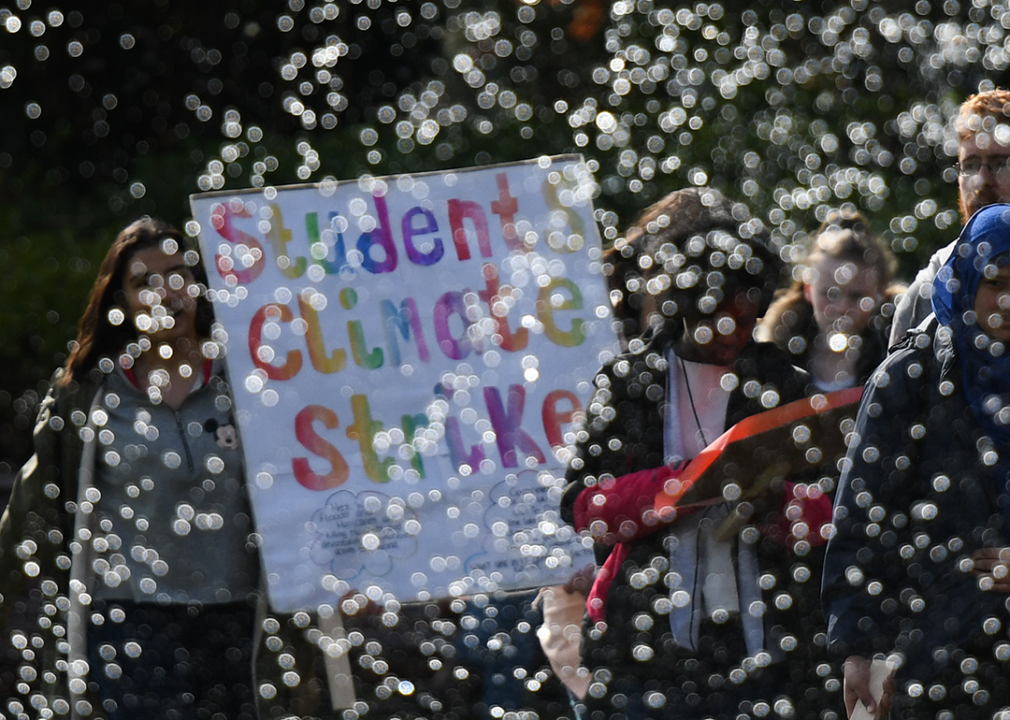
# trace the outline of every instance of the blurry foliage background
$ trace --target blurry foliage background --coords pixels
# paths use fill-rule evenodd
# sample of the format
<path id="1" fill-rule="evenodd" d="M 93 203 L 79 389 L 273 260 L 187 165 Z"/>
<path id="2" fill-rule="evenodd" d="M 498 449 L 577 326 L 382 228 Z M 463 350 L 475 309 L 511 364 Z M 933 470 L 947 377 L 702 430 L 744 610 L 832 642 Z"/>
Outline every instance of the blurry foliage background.
<path id="1" fill-rule="evenodd" d="M 190 192 L 454 168 L 570 152 L 583 152 L 601 187 L 596 206 L 606 242 L 611 242 L 642 208 L 669 191 L 693 184 L 710 184 L 747 203 L 773 234 L 786 260 L 801 260 L 807 235 L 831 209 L 847 204 L 862 209 L 898 255 L 904 277 L 959 230 L 952 165 L 958 143 L 947 122 L 967 94 L 1008 83 L 1010 13 L 1004 3 L 987 0 L 823 0 L 764 0 L 741 12 L 736 4 L 585 0 L 233 0 L 224 4 L 177 0 L 58 4 L 48 0 L 17 0 L 0 11 L 0 317 L 0 476 L 15 469 L 30 455 L 30 426 L 47 377 L 63 360 L 99 262 L 119 228 L 145 212 L 184 226 Z"/>

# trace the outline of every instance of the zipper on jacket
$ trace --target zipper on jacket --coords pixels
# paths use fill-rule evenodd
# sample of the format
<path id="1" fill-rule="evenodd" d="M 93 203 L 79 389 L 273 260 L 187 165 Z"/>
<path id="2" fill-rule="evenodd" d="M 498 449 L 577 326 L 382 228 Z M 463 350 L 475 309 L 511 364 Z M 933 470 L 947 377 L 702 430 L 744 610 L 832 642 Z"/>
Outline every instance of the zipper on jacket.
<path id="1" fill-rule="evenodd" d="M 190 448 L 186 439 L 184 427 L 183 426 L 180 412 L 177 409 L 174 413 L 177 427 L 186 457 L 188 470 L 192 474 L 195 470 L 193 458 Z"/>

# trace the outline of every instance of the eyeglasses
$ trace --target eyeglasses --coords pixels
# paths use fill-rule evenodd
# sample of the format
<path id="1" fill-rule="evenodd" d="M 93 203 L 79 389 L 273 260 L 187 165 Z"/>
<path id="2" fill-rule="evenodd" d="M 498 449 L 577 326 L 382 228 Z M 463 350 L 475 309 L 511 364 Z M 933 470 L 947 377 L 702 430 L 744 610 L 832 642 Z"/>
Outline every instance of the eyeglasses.
<path id="1" fill-rule="evenodd" d="M 980 158 L 969 158 L 962 162 L 955 162 L 954 167 L 958 175 L 962 177 L 975 177 L 979 175 L 983 166 L 987 167 L 989 174 L 1001 182 L 1010 181 L 1010 157 L 996 159 L 992 159 L 983 163 Z"/>

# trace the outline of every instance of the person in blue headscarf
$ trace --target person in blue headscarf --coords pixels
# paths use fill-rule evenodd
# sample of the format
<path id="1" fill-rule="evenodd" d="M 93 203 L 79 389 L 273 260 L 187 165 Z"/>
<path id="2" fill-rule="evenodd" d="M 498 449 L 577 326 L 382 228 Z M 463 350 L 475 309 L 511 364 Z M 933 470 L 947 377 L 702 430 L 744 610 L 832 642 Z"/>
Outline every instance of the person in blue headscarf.
<path id="1" fill-rule="evenodd" d="M 1010 572 L 1010 224 L 1010 204 L 994 204 L 977 211 L 962 231 L 957 247 L 934 281 L 932 301 L 936 320 L 923 331 L 911 335 L 875 372 L 866 387 L 835 500 L 835 533 L 827 548 L 822 597 L 828 614 L 830 648 L 844 660 L 846 709 L 850 718 L 858 701 L 877 717 L 921 718 L 956 717 L 989 718 L 1010 705 Z M 874 656 L 887 678 L 875 697 L 869 686 Z"/>

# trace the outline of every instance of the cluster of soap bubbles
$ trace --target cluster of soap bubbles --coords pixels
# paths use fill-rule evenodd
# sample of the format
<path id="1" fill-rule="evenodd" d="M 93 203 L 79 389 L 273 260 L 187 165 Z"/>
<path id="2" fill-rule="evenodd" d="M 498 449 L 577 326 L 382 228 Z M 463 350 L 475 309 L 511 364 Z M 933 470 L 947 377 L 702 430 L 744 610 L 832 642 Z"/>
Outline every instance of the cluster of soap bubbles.
<path id="1" fill-rule="evenodd" d="M 667 9 L 651 3 L 613 3 L 606 43 L 611 57 L 592 72 L 599 89 L 568 112 L 576 143 L 600 161 L 599 179 L 605 195 L 637 194 L 644 202 L 685 183 L 714 184 L 749 203 L 771 229 L 789 259 L 800 253 L 809 229 L 844 204 L 861 208 L 886 235 L 895 251 L 906 254 L 937 245 L 957 222 L 952 162 L 958 145 L 948 121 L 965 95 L 993 85 L 986 77 L 1004 58 L 1002 24 L 993 23 L 981 29 L 980 8 L 917 2 L 913 12 L 888 13 L 882 6 L 856 0 L 823 15 L 811 6 L 772 4 L 736 12 L 720 4 L 695 3 Z M 1001 8 L 985 8 L 992 18 L 1003 18 Z"/>
<path id="2" fill-rule="evenodd" d="M 623 219 L 676 186 L 713 184 L 748 202 L 771 229 L 786 258 L 799 259 L 809 228 L 843 205 L 864 209 L 911 269 L 920 255 L 946 237 L 957 222 L 951 164 L 957 142 L 948 122 L 966 94 L 992 86 L 991 76 L 1008 66 L 1004 37 L 1008 17 L 1000 3 L 921 3 L 899 12 L 860 0 L 826 11 L 790 3 L 766 4 L 739 12 L 718 3 L 614 2 L 592 23 L 578 16 L 595 3 L 504 2 L 478 11 L 450 1 L 392 8 L 379 24 L 381 3 L 350 5 L 345 10 L 357 23 L 396 36 L 395 52 L 408 53 L 422 39 L 440 43 L 416 81 L 407 86 L 382 85 L 390 100 L 366 111 L 357 138 L 370 171 L 379 173 L 518 159 L 544 152 L 584 152 L 601 185 L 597 205 L 616 210 Z M 347 100 L 339 91 L 342 61 L 354 48 L 332 34 L 304 54 L 294 53 L 280 74 L 297 91 L 284 102 L 306 129 L 338 128 Z M 306 160 L 298 169 L 300 179 L 319 173 Z"/>
<path id="3" fill-rule="evenodd" d="M 399 188 L 415 187 L 410 173 L 581 152 L 597 181 L 591 187 L 605 243 L 613 243 L 639 210 L 677 187 L 711 185 L 747 203 L 787 260 L 802 261 L 808 234 L 835 209 L 862 209 L 910 271 L 958 228 L 953 163 L 958 144 L 949 122 L 966 95 L 995 86 L 1010 66 L 1010 14 L 1005 0 L 921 0 L 903 5 L 854 0 L 829 4 L 771 0 L 742 8 L 725 2 L 630 0 L 490 0 L 477 4 L 454 0 L 289 0 L 282 4 L 253 0 L 226 11 L 206 3 L 116 4 L 88 11 L 60 9 L 48 0 L 17 0 L 0 13 L 0 186 L 15 207 L 20 199 L 83 197 L 121 226 L 121 216 L 177 216 L 187 193 L 233 189 L 396 175 Z M 453 656 L 482 647 L 501 654 L 531 638 L 528 627 L 502 636 L 486 594 L 454 601 L 459 627 L 426 608 L 417 611 L 423 667 L 463 682 L 484 657 L 457 664 Z M 389 673 L 383 644 L 354 629 L 343 642 L 392 695 L 411 696 L 415 685 Z M 0 405 L 10 405 L 26 434 L 39 396 L 0 390 Z M 180 513 L 176 532 L 218 528 L 219 517 Z M 395 602 L 365 594 L 345 600 L 356 607 L 382 601 L 384 626 L 395 627 Z M 512 676 L 527 689 L 542 682 L 536 667 Z M 448 700 L 418 693 L 417 702 L 436 713 Z M 827 663 L 816 670 L 832 693 L 838 683 Z M 27 234 L 29 220 L 3 220 L 0 227 Z M 550 520 L 536 529 L 542 534 L 568 533 Z M 536 356 L 523 365 L 531 383 L 539 374 Z M 278 663 L 288 662 L 278 639 Z M 284 682 L 301 681 L 293 669 Z M 338 645 L 326 635 L 319 646 Z"/>
<path id="4" fill-rule="evenodd" d="M 57 143 L 83 144 L 47 183 L 108 180 L 111 210 L 153 205 L 154 165 L 141 169 L 143 156 L 153 152 L 188 155 L 189 190 L 211 190 L 407 172 L 521 159 L 574 150 L 586 154 L 601 186 L 597 205 L 616 212 L 625 224 L 640 207 L 679 186 L 711 184 L 747 201 L 773 230 L 787 255 L 830 210 L 849 203 L 869 213 L 910 267 L 922 246 L 937 244 L 956 222 L 950 162 L 957 145 L 947 122 L 965 95 L 991 86 L 1010 61 L 1004 42 L 1010 17 L 1000 1 L 924 3 L 893 11 L 867 0 L 853 0 L 830 9 L 779 1 L 739 10 L 717 2 L 656 3 L 651 0 L 503 0 L 476 8 L 451 0 L 407 4 L 377 0 L 290 0 L 283 6 L 223 14 L 202 7 L 192 20 L 164 10 L 144 22 L 124 8 L 104 15 L 64 11 L 23 0 L 0 14 L 10 45 L 0 61 L 0 99 L 19 112 L 5 123 L 41 151 Z M 0 171 L 26 151 L 0 146 Z M 110 71 L 109 62 L 134 64 L 135 72 Z M 134 85 L 144 76 L 153 83 L 144 92 Z M 29 86 L 45 76 L 47 90 Z"/>

